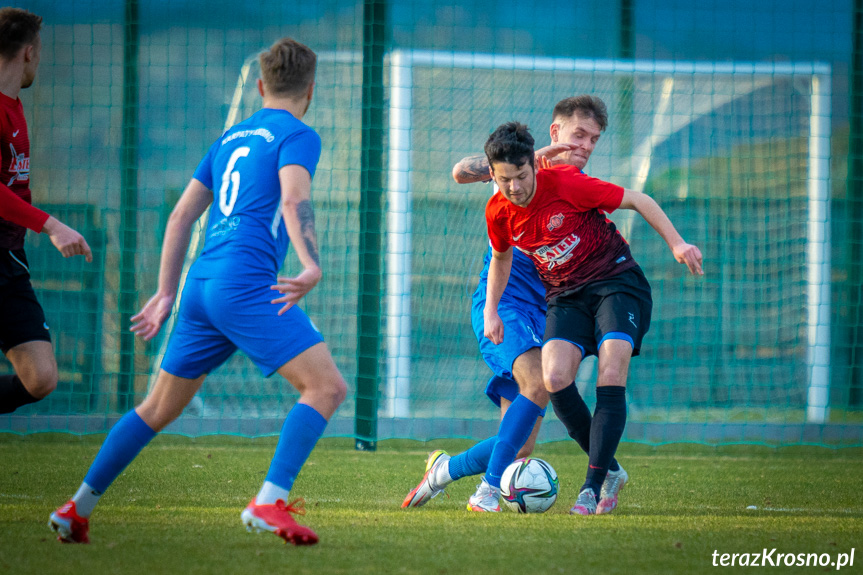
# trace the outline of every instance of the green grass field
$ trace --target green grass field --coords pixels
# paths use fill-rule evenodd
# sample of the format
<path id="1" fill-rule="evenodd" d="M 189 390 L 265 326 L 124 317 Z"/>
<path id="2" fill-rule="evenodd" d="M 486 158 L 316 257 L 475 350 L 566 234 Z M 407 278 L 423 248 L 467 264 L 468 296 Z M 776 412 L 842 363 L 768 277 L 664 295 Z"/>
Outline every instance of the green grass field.
<path id="1" fill-rule="evenodd" d="M 622 493 L 620 506 L 611 516 L 573 517 L 566 514 L 582 482 L 586 460 L 570 442 L 541 445 L 535 454 L 552 463 L 560 477 L 560 499 L 546 515 L 469 514 L 464 506 L 478 479 L 465 478 L 422 509 L 407 511 L 398 508 L 404 496 L 422 477 L 427 450 L 440 447 L 456 452 L 471 444 L 463 440 L 381 442 L 378 452 L 355 452 L 349 439 L 322 440 L 298 479 L 291 495 L 305 497 L 308 514 L 300 520 L 315 529 L 322 540 L 316 547 L 288 547 L 272 534 L 248 534 L 240 523 L 240 512 L 262 482 L 276 439 L 158 437 L 112 486 L 91 518 L 91 546 L 60 545 L 46 525 L 49 513 L 75 492 L 103 437 L 0 435 L 0 572 L 17 574 L 56 573 L 505 573 L 699 573 L 713 569 L 713 553 L 759 553 L 776 547 L 778 553 L 829 553 L 832 560 L 856 547 L 854 564 L 842 572 L 863 572 L 863 449 L 848 449 L 678 446 L 649 447 L 624 443 L 618 456 L 631 475 L 631 483 Z M 833 572 L 836 567 L 782 567 L 772 568 L 774 572 Z M 751 567 L 724 571 L 758 570 Z"/>

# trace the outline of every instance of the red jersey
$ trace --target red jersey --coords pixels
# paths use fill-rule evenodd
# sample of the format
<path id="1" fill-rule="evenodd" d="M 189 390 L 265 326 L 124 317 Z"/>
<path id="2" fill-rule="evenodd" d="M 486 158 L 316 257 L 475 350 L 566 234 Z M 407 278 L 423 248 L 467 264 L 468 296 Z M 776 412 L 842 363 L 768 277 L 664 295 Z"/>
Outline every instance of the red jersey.
<path id="1" fill-rule="evenodd" d="M 0 92 L 0 249 L 13 250 L 22 248 L 27 227 L 39 232 L 48 218 L 47 214 L 31 206 L 30 177 L 30 146 L 25 117 L 20 99 L 13 99 Z"/>
<path id="2" fill-rule="evenodd" d="M 573 166 L 558 166 L 537 171 L 536 191 L 530 203 L 524 207 L 514 205 L 499 192 L 493 195 L 486 206 L 486 217 L 490 241 L 496 251 L 503 252 L 512 246 L 531 257 L 545 287 L 547 300 L 592 281 L 616 275 L 636 265 L 627 243 L 605 214 L 618 208 L 623 198 L 623 188 L 585 175 Z"/>

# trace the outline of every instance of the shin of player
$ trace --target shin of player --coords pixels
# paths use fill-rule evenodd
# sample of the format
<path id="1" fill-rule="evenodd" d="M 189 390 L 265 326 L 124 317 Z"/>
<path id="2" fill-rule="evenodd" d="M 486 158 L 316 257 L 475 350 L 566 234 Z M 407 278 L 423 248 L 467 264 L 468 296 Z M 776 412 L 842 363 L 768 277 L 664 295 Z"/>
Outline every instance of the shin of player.
<path id="1" fill-rule="evenodd" d="M 314 94 L 315 53 L 302 44 L 285 37 L 260 56 L 262 78 L 257 84 L 263 98 L 263 109 L 229 130 L 211 146 L 170 217 L 163 244 L 158 291 L 133 319 L 133 331 L 147 341 L 158 333 L 173 307 L 192 225 L 212 203 L 203 253 L 191 267 L 184 287 L 182 302 L 156 383 L 142 404 L 122 418 L 110 432 L 74 498 L 51 515 L 51 525 L 65 542 L 87 542 L 88 518 L 99 498 L 148 442 L 183 411 L 208 374 L 241 348 L 266 376 L 279 373 L 300 392 L 300 399 L 287 415 L 272 462 L 261 490 L 240 515 L 248 530 L 269 531 L 296 545 L 315 544 L 319 538 L 310 528 L 297 524 L 291 514 L 302 511 L 288 496 L 296 477 L 346 393 L 346 386 L 319 331 L 297 304 L 322 279 L 311 197 L 311 184 L 321 151 L 320 137 L 301 121 Z M 276 277 L 291 242 L 304 270 L 296 277 Z"/>

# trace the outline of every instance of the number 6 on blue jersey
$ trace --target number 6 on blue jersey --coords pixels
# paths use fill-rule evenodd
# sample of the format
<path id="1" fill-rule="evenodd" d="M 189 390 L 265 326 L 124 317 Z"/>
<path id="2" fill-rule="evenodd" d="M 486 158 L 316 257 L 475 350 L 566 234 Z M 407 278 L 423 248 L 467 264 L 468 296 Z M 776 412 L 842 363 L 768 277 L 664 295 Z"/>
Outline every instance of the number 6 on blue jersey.
<path id="1" fill-rule="evenodd" d="M 232 212 L 237 199 L 240 180 L 240 174 L 238 170 L 234 170 L 236 162 L 242 157 L 247 157 L 251 149 L 247 146 L 243 146 L 236 149 L 230 157 L 225 170 L 222 176 L 222 184 L 219 191 L 219 205 L 220 209 L 225 216 L 229 216 Z M 231 185 L 230 198 L 228 196 L 228 188 L 229 184 Z"/>

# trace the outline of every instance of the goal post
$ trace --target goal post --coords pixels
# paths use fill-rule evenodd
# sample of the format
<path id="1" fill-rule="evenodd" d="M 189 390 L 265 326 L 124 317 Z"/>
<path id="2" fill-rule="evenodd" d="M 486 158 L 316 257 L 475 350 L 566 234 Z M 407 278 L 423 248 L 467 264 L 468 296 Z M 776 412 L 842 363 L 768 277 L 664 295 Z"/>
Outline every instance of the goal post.
<path id="1" fill-rule="evenodd" d="M 413 334 L 411 291 L 413 234 L 412 219 L 418 214 L 411 208 L 417 176 L 417 151 L 429 142 L 430 126 L 418 126 L 413 118 L 419 109 L 414 96 L 415 90 L 432 91 L 436 88 L 417 78 L 422 70 L 426 77 L 451 86 L 453 91 L 469 91 L 474 88 L 463 73 L 458 78 L 467 86 L 458 84 L 453 70 L 463 70 L 467 75 L 492 78 L 476 91 L 479 100 L 495 87 L 496 78 L 501 78 L 505 95 L 521 89 L 531 97 L 538 89 L 528 80 L 516 87 L 518 72 L 534 77 L 535 84 L 550 82 L 555 99 L 587 91 L 613 100 L 614 78 L 635 78 L 636 91 L 646 87 L 651 90 L 635 94 L 634 101 L 651 106 L 641 110 L 640 123 L 635 129 L 633 157 L 593 159 L 587 169 L 591 174 L 642 191 L 651 172 L 657 148 L 696 124 L 706 124 L 722 110 L 741 108 L 732 122 L 747 113 L 756 118 L 768 108 L 763 96 L 752 96 L 759 92 L 784 98 L 803 98 L 809 109 L 794 108 L 802 116 L 780 138 L 795 138 L 795 128 L 808 129 L 807 135 L 805 257 L 794 263 L 806 278 L 805 315 L 805 422 L 823 424 L 829 418 L 830 361 L 830 183 L 829 176 L 831 125 L 830 98 L 831 69 L 827 64 L 816 62 L 776 63 L 729 62 L 725 63 L 641 60 L 581 59 L 449 52 L 394 50 L 389 56 L 390 77 L 389 182 L 387 222 L 387 300 L 388 304 L 386 409 L 381 417 L 414 418 L 412 382 Z M 509 108 L 490 113 L 485 109 L 473 109 L 481 127 L 474 131 L 470 150 L 481 151 L 484 139 L 475 136 L 493 129 L 487 118 L 524 121 L 514 97 Z M 541 133 L 550 122 L 551 100 L 530 111 L 544 119 L 531 122 L 538 145 L 548 137 Z M 632 231 L 633 219 L 629 213 L 614 218 L 627 238 Z M 444 125 L 461 125 L 447 114 L 456 104 L 446 102 L 437 121 Z M 615 172 L 614 164 L 631 162 L 632 167 L 622 175 Z M 759 135 L 751 142 L 733 142 L 738 147 L 759 145 Z M 708 275 L 712 267 L 712 254 L 706 252 Z M 739 345 L 735 342 L 717 342 L 713 345 Z M 481 226 L 481 212 L 473 216 Z"/>

